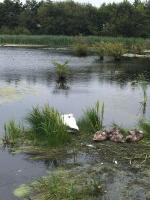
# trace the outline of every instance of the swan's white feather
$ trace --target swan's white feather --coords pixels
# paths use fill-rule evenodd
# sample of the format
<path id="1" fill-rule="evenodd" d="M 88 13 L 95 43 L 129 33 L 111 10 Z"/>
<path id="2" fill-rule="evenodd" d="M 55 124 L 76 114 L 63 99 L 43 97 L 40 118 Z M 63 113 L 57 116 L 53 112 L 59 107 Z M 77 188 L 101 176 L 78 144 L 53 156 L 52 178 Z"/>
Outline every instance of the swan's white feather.
<path id="1" fill-rule="evenodd" d="M 62 119 L 65 125 L 66 125 L 70 128 L 72 129 L 79 130 L 79 127 L 77 125 L 76 120 L 72 113 L 68 114 L 66 114 L 62 115 Z"/>

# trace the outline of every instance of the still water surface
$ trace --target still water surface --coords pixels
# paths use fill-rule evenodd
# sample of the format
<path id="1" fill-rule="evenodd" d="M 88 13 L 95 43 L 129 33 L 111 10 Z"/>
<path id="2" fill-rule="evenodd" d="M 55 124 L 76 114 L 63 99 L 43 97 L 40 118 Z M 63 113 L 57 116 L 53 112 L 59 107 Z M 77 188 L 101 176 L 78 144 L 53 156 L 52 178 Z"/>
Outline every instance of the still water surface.
<path id="1" fill-rule="evenodd" d="M 56 108 L 62 113 L 73 113 L 77 119 L 82 115 L 84 109 L 89 106 L 94 104 L 98 100 L 105 103 L 105 109 L 104 122 L 106 126 L 110 126 L 113 123 L 117 123 L 126 127 L 135 126 L 142 115 L 142 108 L 140 103 L 143 96 L 141 88 L 132 82 L 138 79 L 139 74 L 144 73 L 149 81 L 150 79 L 150 65 L 149 61 L 135 60 L 127 60 L 120 63 L 115 63 L 110 59 L 107 58 L 104 62 L 99 62 L 97 57 L 93 56 L 90 56 L 86 58 L 78 58 L 69 54 L 56 51 L 40 49 L 28 49 L 6 48 L 0 48 L 0 135 L 3 135 L 3 126 L 5 122 L 11 119 L 15 119 L 21 122 L 24 118 L 26 113 L 32 109 L 32 106 L 39 105 L 41 106 L 47 103 Z M 27 160 L 25 155 L 18 155 L 12 156 L 6 151 L 0 151 L 0 200 L 11 200 L 16 199 L 12 194 L 13 189 L 20 184 L 32 180 L 32 178 L 37 177 L 46 173 L 47 165 L 43 162 L 35 162 Z M 71 73 L 68 79 L 67 86 L 68 87 L 62 88 L 56 82 L 54 62 L 64 62 L 68 59 L 71 70 Z M 146 110 L 145 117 L 150 117 L 150 101 L 148 101 Z M 150 86 L 147 87 L 148 96 L 150 99 Z M 80 162 L 84 160 L 84 157 L 80 157 Z"/>

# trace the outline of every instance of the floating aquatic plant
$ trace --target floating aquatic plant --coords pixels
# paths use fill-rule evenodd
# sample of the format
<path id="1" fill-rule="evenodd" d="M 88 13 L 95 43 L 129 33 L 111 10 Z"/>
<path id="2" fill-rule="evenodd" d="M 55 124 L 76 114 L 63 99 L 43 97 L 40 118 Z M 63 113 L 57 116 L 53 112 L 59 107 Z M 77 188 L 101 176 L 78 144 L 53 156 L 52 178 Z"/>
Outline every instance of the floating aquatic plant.
<path id="1" fill-rule="evenodd" d="M 15 87 L 5 86 L 1 87 L 0 88 L 0 104 L 5 103 L 5 102 L 20 98 L 21 97 L 21 93 L 20 95 L 17 90 L 16 91 Z"/>
<path id="2" fill-rule="evenodd" d="M 27 84 L 21 83 L 21 85 L 17 86 L 17 88 L 14 86 L 7 86 L 9 85 L 0 86 L 0 104 L 1 104 L 12 101 L 21 100 L 19 99 L 23 98 L 24 95 L 31 93 L 36 95 L 38 91 L 38 88 L 29 86 L 25 85 Z"/>
<path id="3" fill-rule="evenodd" d="M 31 188 L 30 187 L 24 184 L 20 185 L 14 192 L 14 195 L 17 197 L 21 198 L 22 197 L 28 196 L 29 192 L 30 194 L 30 190 Z"/>

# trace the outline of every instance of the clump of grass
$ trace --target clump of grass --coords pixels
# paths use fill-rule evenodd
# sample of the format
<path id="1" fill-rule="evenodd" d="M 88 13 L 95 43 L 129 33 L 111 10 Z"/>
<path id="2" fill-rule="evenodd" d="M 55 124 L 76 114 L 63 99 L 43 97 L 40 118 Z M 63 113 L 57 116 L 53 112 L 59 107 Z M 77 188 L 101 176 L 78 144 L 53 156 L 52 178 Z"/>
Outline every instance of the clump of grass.
<path id="1" fill-rule="evenodd" d="M 139 123 L 140 130 L 141 128 L 144 133 L 144 136 L 148 139 L 150 139 L 150 121 L 141 120 Z"/>
<path id="2" fill-rule="evenodd" d="M 100 58 L 100 60 L 103 60 L 104 56 L 106 56 L 107 52 L 106 51 L 106 43 L 102 42 L 101 43 L 97 43 L 92 47 L 92 51 L 97 54 Z"/>
<path id="3" fill-rule="evenodd" d="M 5 134 L 3 140 L 5 144 L 16 144 L 18 141 L 19 140 L 23 137 L 24 129 L 18 124 L 14 121 L 13 120 L 7 123 L 5 123 L 4 128 Z"/>
<path id="4" fill-rule="evenodd" d="M 135 44 L 132 44 L 129 50 L 132 52 L 130 53 L 139 54 L 141 54 L 139 55 L 143 54 L 143 53 L 145 49 L 145 44 L 144 43 L 138 44 L 139 43 Z"/>
<path id="5" fill-rule="evenodd" d="M 143 99 L 141 103 L 143 107 L 143 114 L 145 114 L 146 110 L 147 102 L 148 98 L 147 94 L 148 82 L 145 78 L 143 74 L 141 74 L 138 79 L 138 82 L 142 90 L 143 94 Z"/>
<path id="6" fill-rule="evenodd" d="M 69 73 L 69 68 L 68 61 L 64 61 L 66 62 L 62 64 L 60 63 L 55 62 L 54 64 L 56 68 L 57 80 L 59 82 L 66 81 L 66 79 Z"/>
<path id="7" fill-rule="evenodd" d="M 100 58 L 102 60 L 104 56 L 110 56 L 114 57 L 115 60 L 120 60 L 122 55 L 125 53 L 125 49 L 123 44 L 118 42 L 110 43 L 112 42 L 103 42 L 99 43 L 96 43 L 92 48 L 93 50 Z"/>
<path id="8" fill-rule="evenodd" d="M 73 51 L 75 55 L 80 57 L 84 57 L 88 55 L 88 46 L 86 44 L 78 43 L 74 45 L 73 50 Z"/>
<path id="9" fill-rule="evenodd" d="M 108 43 L 106 47 L 106 51 L 109 56 L 113 56 L 115 60 L 120 60 L 122 56 L 125 52 L 125 49 L 123 44 L 118 42 L 114 43 Z"/>
<path id="10" fill-rule="evenodd" d="M 86 41 L 84 40 L 86 39 L 81 36 L 80 36 L 76 38 L 75 41 L 74 45 L 73 46 L 73 51 L 75 55 L 80 57 L 84 57 L 88 55 L 88 45 Z"/>
<path id="11" fill-rule="evenodd" d="M 82 118 L 80 119 L 78 125 L 79 123 L 80 130 L 86 133 L 93 133 L 99 130 L 103 129 L 104 110 L 104 102 L 101 106 L 99 102 L 96 102 L 95 106 L 91 107 L 84 111 L 84 114 Z"/>
<path id="12" fill-rule="evenodd" d="M 72 172 L 65 170 L 58 170 L 50 174 L 46 177 L 43 177 L 37 181 L 33 182 L 29 187 L 21 186 L 20 188 L 26 188 L 26 190 L 22 196 L 26 197 L 26 199 L 47 200 L 61 200 L 59 199 L 66 200 L 84 200 L 88 199 L 90 200 L 95 199 L 99 199 L 100 194 L 102 194 L 102 188 L 100 182 L 95 179 L 95 177 L 90 177 L 89 179 L 89 173 L 87 177 L 87 171 L 86 173 L 82 173 L 78 171 L 78 175 L 76 172 Z M 17 195 L 18 194 L 19 188 L 18 189 L 13 193 Z"/>
<path id="13" fill-rule="evenodd" d="M 68 143 L 70 140 L 70 136 L 67 131 L 67 127 L 64 124 L 61 117 L 60 113 L 56 110 L 48 105 L 45 105 L 41 110 L 38 106 L 33 108 L 31 112 L 28 115 L 26 119 L 30 126 L 30 138 L 36 142 L 40 144 L 45 144 L 54 146 Z"/>

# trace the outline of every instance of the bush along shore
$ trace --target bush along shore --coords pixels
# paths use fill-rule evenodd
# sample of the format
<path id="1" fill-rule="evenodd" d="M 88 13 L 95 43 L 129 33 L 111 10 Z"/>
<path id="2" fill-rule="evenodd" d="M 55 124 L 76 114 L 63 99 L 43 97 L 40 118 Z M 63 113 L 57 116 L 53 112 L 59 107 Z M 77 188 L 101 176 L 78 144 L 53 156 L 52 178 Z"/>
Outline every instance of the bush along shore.
<path id="1" fill-rule="evenodd" d="M 32 35 L 17 35 L 0 35 L 0 45 L 4 47 L 8 47 L 41 48 L 59 48 L 64 51 L 66 50 L 71 52 L 72 53 L 76 56 L 83 57 L 90 55 L 96 55 L 101 59 L 99 60 L 103 60 L 105 56 L 109 56 L 114 58 L 115 62 L 120 60 L 124 57 L 148 58 L 150 58 L 150 52 L 149 54 L 150 44 L 150 40 L 148 39 L 136 38 L 127 38 L 119 37 L 115 38 L 111 37 L 86 36 L 50 36 L 38 35 L 40 36 Z"/>

